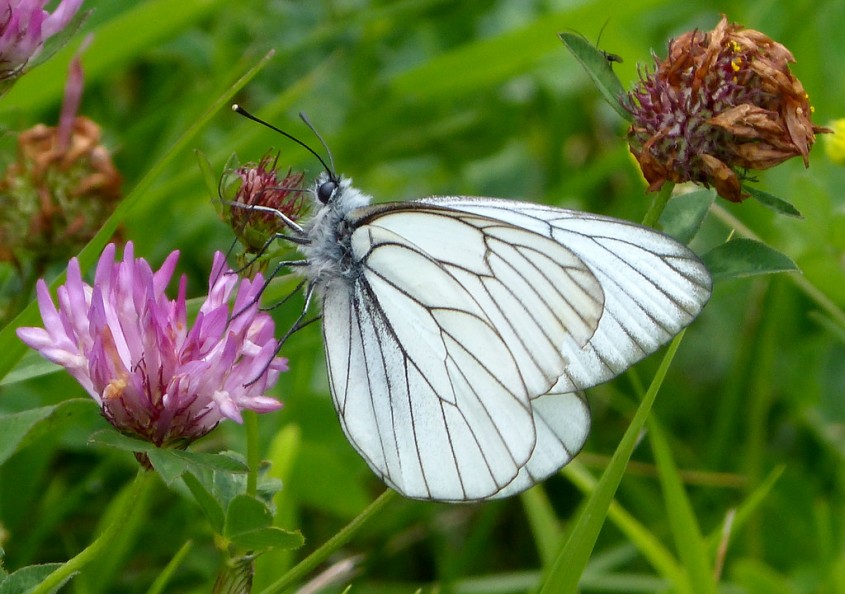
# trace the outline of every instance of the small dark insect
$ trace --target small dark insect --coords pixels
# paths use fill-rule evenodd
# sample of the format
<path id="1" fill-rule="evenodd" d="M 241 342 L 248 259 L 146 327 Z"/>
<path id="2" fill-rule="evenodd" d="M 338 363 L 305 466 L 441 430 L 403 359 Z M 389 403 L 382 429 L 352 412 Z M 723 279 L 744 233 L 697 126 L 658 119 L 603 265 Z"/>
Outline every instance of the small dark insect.
<path id="1" fill-rule="evenodd" d="M 611 53 L 603 50 L 598 47 L 600 42 L 601 36 L 605 28 L 609 21 L 609 17 L 602 26 L 599 32 L 598 37 L 596 43 L 596 48 L 604 57 L 607 62 L 612 67 L 613 63 L 621 63 L 624 61 L 622 57 L 617 54 Z"/>
<path id="2" fill-rule="evenodd" d="M 607 62 L 612 66 L 613 63 L 621 63 L 624 61 L 622 57 L 616 54 L 611 53 L 600 49 L 598 50 L 604 57 Z"/>

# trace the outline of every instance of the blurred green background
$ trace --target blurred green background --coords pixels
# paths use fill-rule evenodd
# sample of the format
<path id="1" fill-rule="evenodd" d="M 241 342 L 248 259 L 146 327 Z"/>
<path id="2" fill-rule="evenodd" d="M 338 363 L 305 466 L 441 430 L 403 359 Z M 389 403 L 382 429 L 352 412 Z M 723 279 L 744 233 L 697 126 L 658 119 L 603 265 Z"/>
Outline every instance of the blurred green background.
<path id="1" fill-rule="evenodd" d="M 664 56 L 668 39 L 688 30 L 713 28 L 721 13 L 786 45 L 798 59 L 793 69 L 808 91 L 820 126 L 845 115 L 845 4 L 839 0 L 722 2 L 421 1 L 379 2 L 362 0 L 297 2 L 196 0 L 125 3 L 86 0 L 94 12 L 67 48 L 26 76 L 0 102 L 0 118 L 10 132 L 57 120 L 68 61 L 87 31 L 95 36 L 83 58 L 86 86 L 81 112 L 100 123 L 129 193 L 179 137 L 246 71 L 272 48 L 276 54 L 235 99 L 251 111 L 321 149 L 296 114 L 302 110 L 327 141 L 337 169 L 380 202 L 439 194 L 463 194 L 516 198 L 641 220 L 650 200 L 624 143 L 625 125 L 600 96 L 555 34 L 575 30 L 601 47 L 625 58 L 613 67 L 628 89 L 637 79 L 638 66 L 651 65 L 650 51 Z M 758 187 L 793 202 L 805 219 L 785 219 L 754 203 L 717 205 L 692 247 L 701 252 L 726 240 L 733 228 L 748 229 L 795 260 L 804 273 L 718 283 L 711 302 L 688 332 L 655 406 L 684 477 L 702 531 L 718 532 L 729 510 L 742 502 L 777 468 L 784 472 L 745 524 L 730 537 L 722 578 L 725 592 L 845 592 L 845 424 L 845 197 L 845 168 L 830 161 L 818 143 L 808 170 L 797 159 L 758 175 Z M 525 592 L 535 584 L 543 562 L 521 498 L 474 505 L 443 505 L 402 500 L 389 508 L 333 560 L 361 555 L 358 571 L 326 591 L 381 592 Z M 285 485 L 277 501 L 283 526 L 303 530 L 306 549 L 260 560 L 257 581 L 265 584 L 337 531 L 384 489 L 342 437 L 329 396 L 318 326 L 296 334 L 281 353 L 291 361 L 275 392 L 286 404 L 281 412 L 261 418 L 263 442 Z M 134 472 L 132 457 L 85 445 L 89 432 L 104 425 L 93 406 L 64 430 L 18 453 L 0 468 L 0 540 L 7 568 L 68 558 L 87 543 L 110 501 Z M 281 151 L 280 163 L 316 176 L 321 167 L 304 150 L 223 108 L 170 160 L 122 221 L 125 236 L 156 267 L 172 249 L 182 250 L 179 270 L 188 274 L 193 296 L 203 293 L 213 252 L 230 247 L 232 234 L 217 217 L 194 151 L 203 151 L 219 175 L 233 152 L 243 161 L 256 161 L 271 147 Z M 143 592 L 188 538 L 195 542 L 168 592 L 208 592 L 220 562 L 201 514 L 188 496 L 161 485 L 147 494 L 119 547 L 95 573 L 74 579 L 69 592 Z M 618 443 L 638 399 L 635 386 L 649 382 L 660 357 L 652 357 L 627 374 L 589 392 L 594 429 L 578 465 L 598 477 Z M 667 592 L 667 583 L 609 519 L 582 582 L 584 592 Z M 641 446 L 616 498 L 653 536 L 669 545 L 671 536 L 649 448 Z M 84 395 L 64 373 L 0 387 L 0 412 L 22 410 Z M 584 498 L 567 477 L 555 476 L 542 487 L 564 531 Z M 200 449 L 243 448 L 242 428 L 230 423 L 197 444 Z M 281 329 L 290 325 L 302 300 L 273 312 Z M 0 138 L 0 156 L 14 153 L 14 134 Z"/>

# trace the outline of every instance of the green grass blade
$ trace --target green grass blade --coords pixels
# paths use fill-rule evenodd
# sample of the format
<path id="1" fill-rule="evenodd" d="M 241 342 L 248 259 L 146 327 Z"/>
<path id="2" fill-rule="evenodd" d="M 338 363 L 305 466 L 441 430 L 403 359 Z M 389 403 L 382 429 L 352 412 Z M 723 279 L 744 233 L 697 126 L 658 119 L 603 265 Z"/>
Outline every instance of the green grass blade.
<path id="1" fill-rule="evenodd" d="M 288 424 L 281 428 L 273 438 L 266 455 L 271 464 L 267 475 L 282 481 L 282 489 L 275 493 L 273 500 L 276 510 L 274 516 L 273 525 L 280 528 L 288 528 L 297 526 L 299 501 L 291 492 L 289 486 L 294 466 L 302 448 L 302 431 L 298 425 Z M 272 583 L 277 576 L 288 571 L 293 566 L 294 554 L 292 550 L 275 549 L 266 552 L 256 560 L 253 586 L 255 591 L 262 591 Z"/>
<path id="2" fill-rule="evenodd" d="M 809 590 L 800 589 L 784 574 L 758 560 L 752 559 L 743 559 L 735 563 L 732 573 L 736 583 L 742 587 L 744 592 L 755 594 L 763 593 L 768 594 L 798 594 Z"/>
<path id="3" fill-rule="evenodd" d="M 129 485 L 115 498 L 103 518 L 111 520 L 108 524 L 92 543 L 72 558 L 62 564 L 37 587 L 30 592 L 34 594 L 46 594 L 52 591 L 54 587 L 65 582 L 67 578 L 76 574 L 89 564 L 98 561 L 105 565 L 110 565 L 112 551 L 111 547 L 125 538 L 126 527 L 133 523 L 133 519 L 145 517 L 137 513 L 137 506 L 139 501 L 146 498 L 155 475 L 140 469 L 133 482 Z M 133 526 L 131 530 L 133 534 L 137 526 Z M 116 551 L 120 553 L 118 545 Z"/>
<path id="4" fill-rule="evenodd" d="M 89 412 L 92 404 L 91 399 L 75 398 L 61 402 L 57 405 L 34 408 L 11 414 L 0 414 L 0 462 L 0 466 L 17 451 L 33 443 L 44 436 L 53 433 L 79 416 Z"/>
<path id="5" fill-rule="evenodd" d="M 483 39 L 462 45 L 450 52 L 441 54 L 396 76 L 390 83 L 393 96 L 409 98 L 418 101 L 431 101 L 440 100 L 444 97 L 451 97 L 506 80 L 516 73 L 532 69 L 541 56 L 560 50 L 555 38 L 556 32 L 572 22 L 572 11 L 546 15 L 522 27 L 491 38 Z M 460 73 L 460 76 L 450 76 L 443 73 Z"/>
<path id="6" fill-rule="evenodd" d="M 608 517 L 620 531 L 624 533 L 628 539 L 651 565 L 657 571 L 669 582 L 674 584 L 679 592 L 686 581 L 686 575 L 670 550 L 666 548 L 658 537 L 639 522 L 624 508 L 616 501 L 612 501 L 608 511 Z M 580 490 L 586 494 L 592 494 L 595 490 L 597 481 L 584 467 L 576 461 L 566 466 L 563 470 L 564 475 Z"/>
<path id="7" fill-rule="evenodd" d="M 345 544 L 384 509 L 390 502 L 399 496 L 397 492 L 387 488 L 382 494 L 340 531 L 316 550 L 283 575 L 275 582 L 263 590 L 260 594 L 271 594 L 284 592 L 288 588 L 307 575 Z"/>
<path id="8" fill-rule="evenodd" d="M 525 511 L 543 566 L 547 567 L 554 561 L 555 555 L 559 547 L 562 534 L 560 526 L 553 508 L 542 485 L 538 485 L 520 495 L 521 502 Z"/>
<path id="9" fill-rule="evenodd" d="M 648 390 L 614 454 L 608 467 L 602 476 L 597 487 L 584 508 L 568 538 L 562 547 L 554 563 L 549 569 L 541 590 L 543 594 L 574 593 L 578 591 L 579 579 L 586 566 L 630 457 L 637 443 L 639 434 L 644 426 L 662 382 L 684 335 L 683 331 L 672 341 Z"/>
<path id="10" fill-rule="evenodd" d="M 712 565 L 706 544 L 673 459 L 671 449 L 658 422 L 653 417 L 649 422 L 649 437 L 654 454 L 659 477 L 665 500 L 667 517 L 681 558 L 694 589 L 688 591 L 700 594 L 718 594 L 718 589 L 714 580 Z"/>
<path id="11" fill-rule="evenodd" d="M 737 508 L 732 524 L 732 534 L 736 534 L 742 526 L 744 526 L 752 515 L 756 512 L 762 503 L 771 492 L 773 488 L 785 471 L 785 466 L 781 465 L 771 471 L 768 476 L 757 488 L 753 490 Z M 715 554 L 718 547 L 722 539 L 722 529 L 721 526 L 713 530 L 707 537 L 708 546 L 711 554 Z"/>
<path id="12" fill-rule="evenodd" d="M 174 576 L 182 564 L 193 545 L 192 541 L 187 541 L 177 552 L 167 565 L 157 577 L 145 594 L 159 594 L 165 592 L 169 582 Z"/>

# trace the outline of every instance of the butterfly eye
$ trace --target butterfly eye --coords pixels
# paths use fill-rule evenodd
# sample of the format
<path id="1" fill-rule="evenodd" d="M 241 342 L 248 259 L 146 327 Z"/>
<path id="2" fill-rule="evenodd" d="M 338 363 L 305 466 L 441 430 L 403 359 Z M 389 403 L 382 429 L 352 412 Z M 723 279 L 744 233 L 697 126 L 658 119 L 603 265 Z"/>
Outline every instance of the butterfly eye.
<path id="1" fill-rule="evenodd" d="M 331 198 L 335 191 L 337 187 L 337 183 L 332 180 L 324 182 L 318 187 L 317 192 L 317 196 L 319 200 L 322 204 L 327 204 Z"/>

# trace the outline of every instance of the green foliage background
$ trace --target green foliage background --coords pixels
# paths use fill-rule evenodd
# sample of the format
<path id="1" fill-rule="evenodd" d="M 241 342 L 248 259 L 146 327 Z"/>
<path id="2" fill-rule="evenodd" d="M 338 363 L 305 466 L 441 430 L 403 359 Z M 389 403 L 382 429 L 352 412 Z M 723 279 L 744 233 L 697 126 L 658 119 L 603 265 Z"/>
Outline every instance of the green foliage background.
<path id="1" fill-rule="evenodd" d="M 87 83 L 81 112 L 100 123 L 130 193 L 171 146 L 238 78 L 273 48 L 276 54 L 235 100 L 308 143 L 317 144 L 296 115 L 303 110 L 330 145 L 337 169 L 380 202 L 438 194 L 463 194 L 518 198 L 641 220 L 650 200 L 624 144 L 625 125 L 599 95 L 555 33 L 574 29 L 593 41 L 606 23 L 599 46 L 626 59 L 613 67 L 628 88 L 637 80 L 637 63 L 650 64 L 650 50 L 664 55 L 668 38 L 694 28 L 710 30 L 722 13 L 787 45 L 798 59 L 794 69 L 811 97 L 819 125 L 844 115 L 845 4 L 838 0 L 715 2 L 484 1 L 457 3 L 438 0 L 383 2 L 361 0 L 295 2 L 198 0 L 127 2 L 86 1 L 95 11 L 67 48 L 23 78 L 0 103 L 3 126 L 14 131 L 57 119 L 68 61 L 86 31 L 96 36 L 83 57 Z M 760 175 L 758 187 L 793 202 L 806 218 L 787 220 L 754 203 L 716 205 L 692 247 L 700 252 L 749 231 L 794 259 L 804 273 L 717 283 L 711 303 L 687 333 L 653 408 L 703 534 L 719 533 L 729 510 L 766 494 L 731 534 L 719 588 L 726 592 L 845 592 L 845 397 L 845 168 L 830 161 L 818 145 L 807 171 L 797 159 Z M 447 505 L 396 500 L 332 559 L 356 558 L 360 568 L 327 592 L 409 592 L 523 592 L 535 587 L 555 548 L 585 500 L 573 477 L 601 474 L 630 420 L 642 389 L 659 364 L 659 354 L 589 393 L 594 427 L 584 452 L 570 469 L 521 498 L 474 505 Z M 280 526 L 302 529 L 307 544 L 299 551 L 260 558 L 256 583 L 266 585 L 338 531 L 384 489 L 341 435 L 328 392 L 319 328 L 315 325 L 297 334 L 283 350 L 291 366 L 275 390 L 286 407 L 261 419 L 262 445 L 284 487 L 277 499 Z M 0 539 L 7 571 L 32 563 L 66 560 L 91 541 L 114 497 L 130 480 L 136 465 L 130 454 L 86 444 L 89 433 L 106 425 L 92 405 L 0 465 Z M 232 233 L 218 220 L 193 149 L 202 150 L 219 173 L 233 152 L 243 161 L 259 159 L 271 146 L 281 150 L 280 162 L 316 175 L 320 167 L 303 150 L 223 108 L 158 173 L 122 220 L 124 234 L 155 267 L 175 248 L 194 296 L 203 293 L 213 251 L 229 247 Z M 221 562 L 205 521 L 186 491 L 157 484 L 145 492 L 117 547 L 65 588 L 70 592 L 144 592 L 186 541 L 194 542 L 165 591 L 208 592 Z M 672 592 L 676 587 L 613 516 L 607 520 L 581 583 L 584 592 Z M 660 488 L 650 447 L 640 445 L 617 494 L 617 503 L 690 571 L 686 555 L 671 544 L 675 510 Z M 18 382 L 11 375 L 0 388 L 0 412 L 5 414 L 85 396 L 81 388 L 62 372 Z M 243 449 L 243 429 L 230 422 L 196 445 L 200 450 Z M 296 304 L 275 311 L 279 329 L 287 327 L 299 311 Z M 758 490 L 773 472 L 782 473 L 768 492 Z M 11 155 L 15 137 L 6 134 L 0 149 Z"/>

